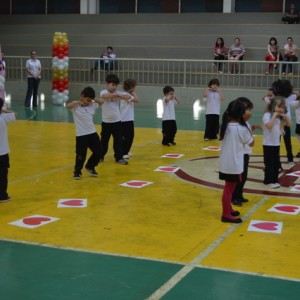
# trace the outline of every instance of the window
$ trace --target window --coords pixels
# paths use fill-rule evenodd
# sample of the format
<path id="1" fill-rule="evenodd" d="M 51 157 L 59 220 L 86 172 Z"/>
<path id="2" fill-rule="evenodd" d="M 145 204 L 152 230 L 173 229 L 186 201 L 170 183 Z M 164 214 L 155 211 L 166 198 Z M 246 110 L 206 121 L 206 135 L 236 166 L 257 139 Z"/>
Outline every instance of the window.
<path id="1" fill-rule="evenodd" d="M 135 13 L 135 0 L 119 0 L 115 1 L 109 0 L 99 0 L 99 8 L 100 13 Z"/>

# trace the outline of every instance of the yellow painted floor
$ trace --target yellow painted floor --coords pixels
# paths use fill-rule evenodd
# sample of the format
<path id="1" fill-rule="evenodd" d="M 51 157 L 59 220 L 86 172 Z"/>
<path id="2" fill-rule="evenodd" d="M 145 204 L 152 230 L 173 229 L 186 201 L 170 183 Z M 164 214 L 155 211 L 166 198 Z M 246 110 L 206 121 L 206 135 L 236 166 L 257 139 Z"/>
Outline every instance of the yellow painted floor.
<path id="1" fill-rule="evenodd" d="M 300 281 L 300 235 L 299 231 L 300 215 L 290 215 L 267 211 L 277 203 L 293 205 L 300 205 L 299 193 L 291 193 L 288 187 L 282 187 L 277 195 L 264 194 L 264 187 L 260 182 L 249 181 L 245 187 L 257 192 L 244 194 L 250 201 L 240 209 L 244 222 L 240 225 L 233 225 L 220 222 L 222 189 L 204 182 L 223 185 L 218 179 L 217 162 L 218 151 L 203 150 L 209 146 L 220 146 L 219 141 L 203 142 L 203 132 L 189 131 L 178 131 L 176 138 L 177 146 L 162 147 L 160 129 L 136 128 L 134 144 L 131 151 L 133 155 L 127 166 L 118 165 L 114 161 L 111 147 L 104 161 L 97 168 L 100 177 L 91 177 L 84 169 L 82 179 L 77 181 L 72 179 L 73 166 L 75 155 L 75 132 L 73 123 L 27 121 L 23 120 L 9 125 L 10 154 L 9 191 L 12 201 L 0 205 L 0 239 L 71 249 L 158 260 L 186 264 L 196 262 L 198 266 Z M 33 229 L 23 228 L 8 223 L 33 215 L 40 215 L 58 218 L 55 222 Z M 283 222 L 282 234 L 255 232 L 247 231 L 250 220 L 259 220 Z M 204 183 L 190 182 L 172 173 L 154 172 L 159 166 L 178 166 L 186 173 L 203 181 Z M 87 199 L 87 208 L 58 208 L 58 199 Z M 256 143 L 251 161 L 260 164 L 262 160 L 261 136 L 257 135 Z M 148 181 L 152 183 L 142 188 L 130 188 L 119 185 L 132 180 Z M 249 177 L 259 180 L 263 178 L 263 171 L 250 168 Z M 163 158 L 163 154 L 184 154 L 179 158 Z M 298 170 L 298 164 L 294 167 L 283 164 L 285 170 L 294 168 Z M 298 147 L 297 140 L 293 137 L 294 153 Z M 283 196 L 279 193 L 291 194 Z M 98 133 L 101 126 L 97 125 Z"/>

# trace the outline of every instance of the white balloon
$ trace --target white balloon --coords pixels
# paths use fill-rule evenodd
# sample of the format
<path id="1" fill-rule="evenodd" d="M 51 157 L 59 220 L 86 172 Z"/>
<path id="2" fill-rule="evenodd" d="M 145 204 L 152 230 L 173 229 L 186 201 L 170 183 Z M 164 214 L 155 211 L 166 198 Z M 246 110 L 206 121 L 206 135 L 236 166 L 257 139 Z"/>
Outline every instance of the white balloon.
<path id="1" fill-rule="evenodd" d="M 53 89 L 52 92 L 52 93 L 57 95 L 59 93 L 57 89 Z"/>
<path id="2" fill-rule="evenodd" d="M 5 82 L 5 78 L 2 76 L 0 76 L 0 82 L 3 83 Z"/>
<path id="3" fill-rule="evenodd" d="M 69 90 L 64 90 L 64 92 L 63 92 L 65 95 L 69 95 Z"/>
<path id="4" fill-rule="evenodd" d="M 57 68 L 58 67 L 58 63 L 57 62 L 53 62 L 52 64 L 52 68 Z"/>
<path id="5" fill-rule="evenodd" d="M 64 68 L 64 65 L 62 64 L 63 65 L 58 65 L 58 69 L 61 70 L 65 69 Z"/>
<path id="6" fill-rule="evenodd" d="M 66 102 L 68 100 L 68 96 L 65 95 L 63 98 L 64 102 Z"/>
<path id="7" fill-rule="evenodd" d="M 68 68 L 69 66 L 69 65 L 66 61 L 64 64 L 64 68 Z"/>
<path id="8" fill-rule="evenodd" d="M 63 61 L 68 63 L 69 61 L 69 57 L 65 56 L 63 60 L 65 60 Z"/>

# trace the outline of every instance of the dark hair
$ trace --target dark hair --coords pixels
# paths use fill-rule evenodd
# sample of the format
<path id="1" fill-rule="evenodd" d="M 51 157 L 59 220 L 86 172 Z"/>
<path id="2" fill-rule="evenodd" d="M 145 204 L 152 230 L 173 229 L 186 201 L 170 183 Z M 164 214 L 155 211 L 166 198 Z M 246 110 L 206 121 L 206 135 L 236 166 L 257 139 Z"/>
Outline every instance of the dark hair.
<path id="1" fill-rule="evenodd" d="M 86 97 L 93 99 L 95 99 L 95 90 L 91 87 L 87 87 L 83 89 L 81 93 L 81 96 Z"/>
<path id="2" fill-rule="evenodd" d="M 106 77 L 106 83 L 110 83 L 119 84 L 120 82 L 120 81 L 117 75 L 115 74 L 108 74 Z"/>
<path id="3" fill-rule="evenodd" d="M 136 80 L 132 79 L 126 79 L 125 81 L 124 79 L 123 85 L 123 89 L 126 91 L 130 90 L 130 89 L 135 87 L 137 84 Z"/>
<path id="4" fill-rule="evenodd" d="M 215 43 L 215 47 L 219 47 L 218 46 L 224 47 L 224 41 L 222 37 L 218 37 Z M 221 44 L 219 46 L 218 42 L 219 38 L 221 40 Z"/>
<path id="5" fill-rule="evenodd" d="M 214 78 L 215 79 L 211 79 L 208 84 L 208 87 L 210 87 L 214 84 L 218 85 L 219 87 L 220 84 L 218 79 Z"/>
<path id="6" fill-rule="evenodd" d="M 227 128 L 229 122 L 234 120 L 238 122 L 240 124 L 247 127 L 247 126 L 244 120 L 243 116 L 246 110 L 245 105 L 243 102 L 237 99 L 238 100 L 231 101 L 223 114 L 222 119 L 222 123 L 220 129 L 220 140 L 224 139 L 225 132 Z"/>
<path id="7" fill-rule="evenodd" d="M 293 38 L 291 37 L 287 37 L 287 40 L 289 40 L 289 39 L 293 41 Z"/>
<path id="8" fill-rule="evenodd" d="M 111 46 L 107 46 L 107 50 L 110 49 L 113 51 L 113 47 Z"/>
<path id="9" fill-rule="evenodd" d="M 236 41 L 234 40 L 239 40 L 240 43 L 240 39 L 241 38 L 237 37 L 233 40 Z"/>
<path id="10" fill-rule="evenodd" d="M 275 41 L 275 45 L 277 45 L 277 43 L 278 43 L 276 38 L 275 37 L 271 37 L 269 41 L 270 46 L 271 45 L 271 41 L 274 40 Z"/>
<path id="11" fill-rule="evenodd" d="M 170 86 L 165 86 L 163 89 L 163 91 L 164 95 L 170 93 L 168 92 L 172 92 L 175 90 Z"/>
<path id="12" fill-rule="evenodd" d="M 289 97 L 292 94 L 293 90 L 293 86 L 292 86 L 290 81 L 288 80 L 282 80 L 278 79 L 272 83 L 272 87 L 271 87 L 275 96 L 281 96 L 285 98 Z"/>
<path id="13" fill-rule="evenodd" d="M 4 99 L 2 98 L 0 98 L 0 112 L 2 110 L 4 103 Z"/>
<path id="14" fill-rule="evenodd" d="M 239 97 L 235 100 L 242 101 L 240 102 L 244 103 L 245 107 L 245 110 L 249 110 L 248 109 L 252 110 L 254 106 L 252 102 L 248 98 L 244 97 Z"/>

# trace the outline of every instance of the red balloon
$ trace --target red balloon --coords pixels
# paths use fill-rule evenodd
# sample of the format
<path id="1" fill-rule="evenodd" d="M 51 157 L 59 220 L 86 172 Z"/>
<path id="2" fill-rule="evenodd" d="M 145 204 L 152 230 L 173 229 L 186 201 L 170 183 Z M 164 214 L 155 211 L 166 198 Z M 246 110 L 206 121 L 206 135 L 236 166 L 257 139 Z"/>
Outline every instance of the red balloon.
<path id="1" fill-rule="evenodd" d="M 59 87 L 58 90 L 59 92 L 63 92 L 64 91 L 64 87 Z"/>
<path id="2" fill-rule="evenodd" d="M 58 55 L 58 58 L 62 59 L 64 56 L 64 54 L 62 53 L 58 53 L 57 57 Z"/>

